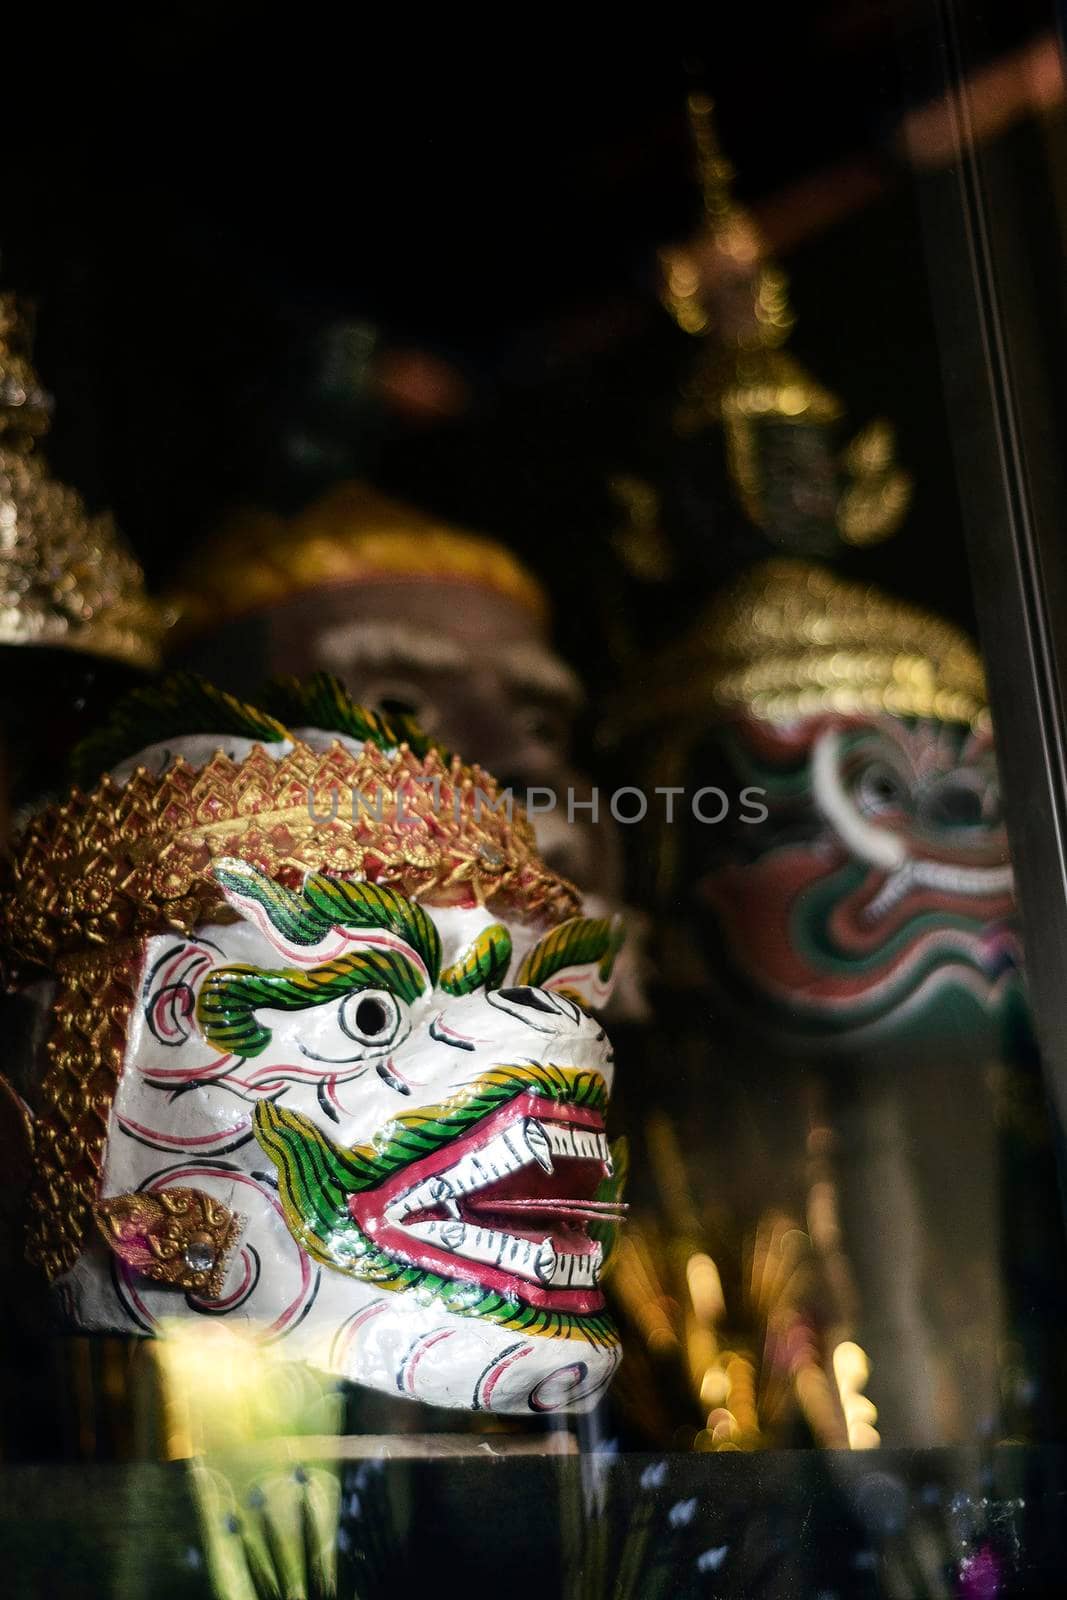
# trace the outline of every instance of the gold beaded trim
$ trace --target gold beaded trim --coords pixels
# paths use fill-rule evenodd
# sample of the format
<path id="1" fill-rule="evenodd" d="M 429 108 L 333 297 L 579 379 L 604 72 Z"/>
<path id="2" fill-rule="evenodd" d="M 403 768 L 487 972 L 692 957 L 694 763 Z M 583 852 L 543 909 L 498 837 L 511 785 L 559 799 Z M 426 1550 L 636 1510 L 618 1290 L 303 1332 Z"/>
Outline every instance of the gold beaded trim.
<path id="1" fill-rule="evenodd" d="M 138 948 L 128 943 L 114 950 L 89 953 L 63 962 L 35 1125 L 35 1168 L 29 1196 L 27 1257 L 44 1268 L 50 1280 L 74 1264 L 80 1253 L 99 1188 L 111 1108 L 123 1063 L 128 1023 L 136 999 L 141 962 Z"/>
<path id="2" fill-rule="evenodd" d="M 298 889 L 309 869 L 385 884 L 428 904 L 476 903 L 549 925 L 576 915 L 581 906 L 575 887 L 549 871 L 538 857 L 532 828 L 519 806 L 509 821 L 496 780 L 454 758 L 447 764 L 435 750 L 416 758 L 406 743 L 387 753 L 368 743 L 355 756 L 337 741 L 323 754 L 300 742 L 277 762 L 259 746 L 237 764 L 220 751 L 200 769 L 179 758 L 161 778 L 140 767 L 123 788 L 106 776 L 88 796 L 76 789 L 65 803 L 50 807 L 32 819 L 17 843 L 10 869 L 10 889 L 0 915 L 0 947 L 16 960 L 50 967 L 63 955 L 172 928 L 187 933 L 204 920 L 234 920 L 212 874 L 212 862 L 230 855 L 253 864 L 281 883 Z"/>

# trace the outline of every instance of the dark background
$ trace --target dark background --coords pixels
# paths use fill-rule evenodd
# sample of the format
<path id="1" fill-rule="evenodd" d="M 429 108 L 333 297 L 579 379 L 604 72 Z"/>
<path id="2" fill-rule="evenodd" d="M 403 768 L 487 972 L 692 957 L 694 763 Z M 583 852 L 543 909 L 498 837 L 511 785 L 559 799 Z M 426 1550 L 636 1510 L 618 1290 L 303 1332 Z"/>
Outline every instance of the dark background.
<path id="1" fill-rule="evenodd" d="M 294 507 L 331 478 L 358 468 L 406 498 L 513 543 L 552 586 L 562 642 L 597 688 L 606 688 L 603 649 L 619 590 L 606 542 L 619 517 L 604 482 L 612 471 L 670 477 L 670 407 L 696 350 L 657 303 L 657 247 L 688 235 L 700 218 L 683 107 L 687 88 L 709 89 L 743 200 L 771 210 L 786 197 L 792 237 L 781 251 L 799 320 L 791 348 L 847 403 L 852 430 L 876 414 L 891 416 L 917 490 L 905 531 L 882 549 L 846 558 L 853 568 L 969 622 L 970 604 L 915 184 L 895 137 L 902 113 L 940 90 L 934 5 L 888 0 L 829 0 L 804 6 L 714 7 L 699 25 L 664 10 L 590 40 L 549 30 L 527 15 L 433 33 L 413 11 L 385 39 L 331 7 L 179 6 L 147 17 L 40 18 L 10 55 L 0 236 L 3 281 L 37 300 L 39 369 L 58 399 L 51 462 L 97 506 L 109 504 L 156 584 L 164 582 L 237 500 Z M 344 373 L 368 326 L 382 349 L 429 354 L 450 375 L 455 413 L 442 419 L 378 406 Z M 659 595 L 626 594 L 630 611 L 668 606 L 672 631 L 698 609 L 715 579 L 714 543 L 721 519 L 737 513 L 710 496 L 705 520 L 668 528 L 684 581 Z M 981 7 L 975 66 L 1050 27 L 1050 7 L 1030 1 Z M 1020 145 L 1041 185 L 1040 134 L 1024 125 L 1011 135 Z"/>

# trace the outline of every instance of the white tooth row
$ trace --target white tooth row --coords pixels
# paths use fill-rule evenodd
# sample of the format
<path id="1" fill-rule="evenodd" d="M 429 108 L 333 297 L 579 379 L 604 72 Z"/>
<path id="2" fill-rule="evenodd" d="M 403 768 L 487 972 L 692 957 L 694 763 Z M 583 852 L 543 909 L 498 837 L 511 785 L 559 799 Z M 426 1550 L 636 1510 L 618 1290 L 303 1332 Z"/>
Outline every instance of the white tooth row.
<path id="1" fill-rule="evenodd" d="M 476 1191 L 517 1171 L 535 1159 L 534 1152 L 526 1145 L 523 1125 L 516 1125 L 495 1136 L 479 1150 L 468 1152 L 451 1168 L 426 1180 L 394 1201 L 385 1212 L 389 1220 L 401 1222 L 412 1213 L 441 1206 L 458 1218 L 457 1198 Z"/>
<path id="2" fill-rule="evenodd" d="M 595 1131 L 530 1117 L 513 1124 L 476 1151 L 466 1153 L 453 1167 L 428 1179 L 394 1200 L 386 1210 L 387 1219 L 404 1227 L 413 1236 L 466 1259 L 482 1262 L 551 1287 L 594 1287 L 604 1255 L 601 1245 L 581 1254 L 556 1251 L 550 1237 L 538 1241 L 462 1222 L 457 1204 L 460 1197 L 491 1185 L 534 1161 L 550 1174 L 553 1170 L 553 1157 L 600 1160 L 610 1169 L 610 1156 L 605 1136 Z M 441 1208 L 449 1214 L 442 1220 L 407 1221 L 417 1212 Z"/>
<path id="3" fill-rule="evenodd" d="M 591 1287 L 596 1284 L 603 1259 L 603 1249 L 599 1242 L 595 1243 L 593 1251 L 581 1254 L 556 1251 L 549 1238 L 541 1244 L 538 1260 L 538 1277 L 547 1287 L 568 1287 L 572 1288 Z"/>
<path id="4" fill-rule="evenodd" d="M 539 1282 L 548 1287 L 594 1287 L 603 1258 L 603 1247 L 597 1242 L 592 1251 L 580 1254 L 557 1251 L 550 1238 L 530 1240 L 496 1230 L 465 1224 L 450 1217 L 443 1221 L 430 1220 L 406 1224 L 406 1230 L 415 1237 L 466 1259 L 493 1265 L 507 1272 Z"/>
<path id="5" fill-rule="evenodd" d="M 914 887 L 935 889 L 962 895 L 1009 892 L 1014 884 L 1011 866 L 986 868 L 963 866 L 922 859 L 907 861 L 887 879 L 879 892 L 865 909 L 865 920 L 873 922 L 895 907 L 905 894 Z"/>
<path id="6" fill-rule="evenodd" d="M 559 1156 L 599 1160 L 606 1163 L 609 1156 L 607 1141 L 605 1136 L 592 1130 L 579 1128 L 564 1124 L 550 1122 L 543 1125 L 548 1138 L 549 1149 L 553 1156 Z"/>
<path id="7" fill-rule="evenodd" d="M 602 1133 L 554 1122 L 543 1123 L 535 1117 L 527 1117 L 520 1123 L 514 1123 L 477 1150 L 468 1152 L 451 1168 L 426 1180 L 397 1198 L 387 1207 L 386 1216 L 393 1223 L 402 1223 L 415 1212 L 443 1207 L 455 1221 L 459 1218 L 458 1199 L 504 1178 L 535 1160 L 547 1173 L 553 1172 L 553 1156 L 601 1160 L 610 1170 L 610 1159 L 607 1141 Z"/>
<path id="8" fill-rule="evenodd" d="M 466 1258 L 500 1267 L 504 1270 L 536 1280 L 538 1255 L 543 1247 L 540 1241 L 523 1239 L 495 1230 L 468 1224 L 449 1218 L 442 1221 L 413 1222 L 407 1225 L 407 1232 L 449 1252 Z"/>
<path id="9" fill-rule="evenodd" d="M 888 878 L 876 895 L 865 908 L 863 914 L 865 922 L 872 923 L 884 915 L 896 905 L 911 888 L 913 879 L 911 864 L 907 862 L 902 868 Z"/>

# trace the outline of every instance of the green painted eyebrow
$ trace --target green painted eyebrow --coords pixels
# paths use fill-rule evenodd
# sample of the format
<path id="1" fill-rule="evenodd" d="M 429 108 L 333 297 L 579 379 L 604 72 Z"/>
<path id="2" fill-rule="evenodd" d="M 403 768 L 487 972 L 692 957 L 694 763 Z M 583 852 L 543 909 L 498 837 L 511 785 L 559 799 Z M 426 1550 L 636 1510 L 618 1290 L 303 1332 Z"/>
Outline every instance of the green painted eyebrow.
<path id="1" fill-rule="evenodd" d="M 617 956 L 625 940 L 625 933 L 620 918 L 591 919 L 578 917 L 566 921 L 544 936 L 527 954 L 520 966 L 514 980 L 517 986 L 541 986 L 552 976 L 568 968 L 596 963 L 599 978 L 606 982 L 611 976 Z"/>
<path id="2" fill-rule="evenodd" d="M 254 1015 L 258 1009 L 298 1011 L 337 1000 L 363 989 L 382 989 L 411 1004 L 425 989 L 425 978 L 412 961 L 400 951 L 367 950 L 348 953 L 312 969 L 260 969 L 250 965 L 234 965 L 211 970 L 200 989 L 196 1006 L 197 1021 L 207 1041 L 221 1053 L 250 1057 L 260 1054 L 271 1041 L 271 1030 Z"/>
<path id="3" fill-rule="evenodd" d="M 441 974 L 441 986 L 447 993 L 459 997 L 481 989 L 495 989 L 501 986 L 511 958 L 512 946 L 508 930 L 501 923 L 495 923 L 481 931 L 464 952 L 461 957 Z"/>
<path id="4" fill-rule="evenodd" d="M 431 986 L 436 983 L 441 963 L 440 935 L 425 909 L 392 889 L 366 882 L 350 881 L 315 872 L 308 874 L 300 891 L 293 891 L 278 883 L 251 864 L 230 857 L 215 863 L 214 876 L 225 891 L 259 905 L 281 937 L 294 946 L 314 946 L 334 928 L 387 931 L 402 939 L 423 962 Z"/>

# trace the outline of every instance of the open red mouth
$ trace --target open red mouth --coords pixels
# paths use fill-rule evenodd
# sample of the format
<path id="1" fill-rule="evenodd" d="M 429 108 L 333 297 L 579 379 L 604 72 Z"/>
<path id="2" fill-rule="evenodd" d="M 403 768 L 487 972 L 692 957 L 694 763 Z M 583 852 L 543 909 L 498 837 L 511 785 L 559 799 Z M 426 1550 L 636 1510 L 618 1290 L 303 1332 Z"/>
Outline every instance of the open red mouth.
<path id="1" fill-rule="evenodd" d="M 379 1248 L 410 1264 L 548 1309 L 581 1313 L 599 1310 L 604 1302 L 598 1284 L 604 1250 L 588 1231 L 592 1222 L 618 1219 L 626 1207 L 595 1199 L 597 1188 L 612 1170 L 600 1111 L 524 1092 L 425 1158 L 409 1164 L 380 1185 L 349 1196 L 351 1216 Z"/>

